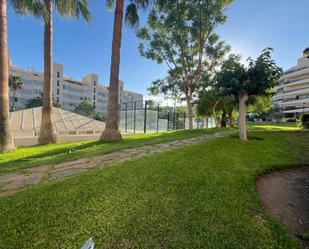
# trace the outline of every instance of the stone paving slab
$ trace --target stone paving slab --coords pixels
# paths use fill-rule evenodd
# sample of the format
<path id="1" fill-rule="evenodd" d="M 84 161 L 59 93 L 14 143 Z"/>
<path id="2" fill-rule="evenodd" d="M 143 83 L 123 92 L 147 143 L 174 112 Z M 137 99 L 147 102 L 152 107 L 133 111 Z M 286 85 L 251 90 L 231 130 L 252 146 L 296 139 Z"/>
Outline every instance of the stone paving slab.
<path id="1" fill-rule="evenodd" d="M 219 137 L 223 137 L 231 134 L 233 132 L 218 132 L 213 134 L 208 134 L 191 138 L 160 143 L 153 145 L 149 145 L 117 151 L 106 154 L 96 156 L 89 158 L 83 158 L 73 161 L 67 161 L 54 165 L 43 165 L 18 171 L 14 173 L 5 174 L 0 176 L 0 185 L 2 189 L 0 196 L 11 195 L 22 190 L 27 186 L 41 183 L 52 180 L 59 179 L 81 173 L 96 167 L 100 167 L 100 168 L 119 163 L 139 158 L 161 152 L 175 149 L 194 144 L 205 141 L 208 141 Z"/>

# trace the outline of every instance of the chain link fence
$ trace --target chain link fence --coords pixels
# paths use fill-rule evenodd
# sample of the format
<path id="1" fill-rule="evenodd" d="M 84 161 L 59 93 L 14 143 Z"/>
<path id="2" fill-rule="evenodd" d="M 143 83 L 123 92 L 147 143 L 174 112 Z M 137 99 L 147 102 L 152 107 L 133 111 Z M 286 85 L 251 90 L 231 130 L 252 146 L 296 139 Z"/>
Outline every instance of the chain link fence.
<path id="1" fill-rule="evenodd" d="M 135 102 L 121 103 L 119 107 L 119 126 L 122 131 L 129 133 L 151 133 L 167 131 L 173 130 L 188 129 L 189 125 L 189 121 L 187 117 L 186 112 L 180 112 L 176 111 L 176 108 L 164 107 L 159 105 L 155 105 L 151 102 L 146 102 L 139 101 Z M 211 118 L 193 118 L 193 129 L 206 128 L 210 128 L 215 127 L 215 121 Z"/>

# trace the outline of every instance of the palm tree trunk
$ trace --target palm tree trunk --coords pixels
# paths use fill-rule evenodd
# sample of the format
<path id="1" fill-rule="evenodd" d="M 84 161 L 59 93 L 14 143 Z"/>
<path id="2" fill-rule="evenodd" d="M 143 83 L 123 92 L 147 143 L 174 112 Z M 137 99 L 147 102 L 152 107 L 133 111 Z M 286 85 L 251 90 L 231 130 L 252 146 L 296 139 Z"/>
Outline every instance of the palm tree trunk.
<path id="1" fill-rule="evenodd" d="M 109 142 L 117 141 L 121 139 L 121 134 L 118 128 L 118 108 L 119 76 L 120 58 L 120 54 L 122 31 L 123 18 L 124 6 L 124 0 L 116 0 L 116 4 L 114 21 L 114 25 L 112 47 L 111 65 L 110 74 L 110 81 L 108 102 L 107 113 L 107 119 L 105 129 L 101 136 L 101 140 Z"/>
<path id="2" fill-rule="evenodd" d="M 247 107 L 248 94 L 247 92 L 243 92 L 239 94 L 239 115 L 238 119 L 239 129 L 239 138 L 242 140 L 246 141 L 247 139 L 246 123 Z"/>
<path id="3" fill-rule="evenodd" d="M 223 110 L 223 112 L 221 118 L 221 127 L 226 127 L 226 125 L 227 121 L 226 123 L 227 114 L 226 110 Z"/>
<path id="4" fill-rule="evenodd" d="M 0 0 L 0 152 L 5 152 L 10 151 L 14 149 L 14 144 L 10 127 L 9 120 L 9 76 L 8 59 L 7 36 L 7 4 L 6 0 Z"/>
<path id="5" fill-rule="evenodd" d="M 191 97 L 189 96 L 186 97 L 187 103 L 188 114 L 189 122 L 189 129 L 192 130 L 193 128 L 193 113 L 192 108 Z"/>
<path id="6" fill-rule="evenodd" d="M 44 27 L 44 78 L 43 99 L 42 118 L 41 123 L 39 139 L 38 140 L 39 144 L 44 144 L 55 143 L 57 140 L 56 131 L 55 133 L 54 124 L 52 118 L 52 0 L 45 0 L 46 7 L 49 13 L 49 17 L 45 18 Z"/>

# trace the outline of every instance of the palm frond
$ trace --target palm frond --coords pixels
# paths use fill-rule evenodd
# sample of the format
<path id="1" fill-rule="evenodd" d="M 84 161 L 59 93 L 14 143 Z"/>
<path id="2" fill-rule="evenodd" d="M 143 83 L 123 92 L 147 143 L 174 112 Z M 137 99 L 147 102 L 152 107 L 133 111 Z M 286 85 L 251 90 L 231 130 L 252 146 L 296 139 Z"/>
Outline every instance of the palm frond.
<path id="1" fill-rule="evenodd" d="M 139 18 L 138 14 L 138 10 L 143 9 L 141 10 L 146 10 L 149 6 L 157 4 L 158 0 L 130 0 L 130 4 L 127 6 L 125 16 L 125 22 L 130 26 L 134 28 L 138 26 L 140 18 Z"/>
<path id="2" fill-rule="evenodd" d="M 132 4 L 136 5 L 137 9 L 147 9 L 150 5 L 155 4 L 156 0 L 131 0 L 131 4 Z"/>
<path id="3" fill-rule="evenodd" d="M 139 23 L 139 19 L 140 21 L 137 11 L 137 6 L 133 3 L 132 3 L 127 6 L 125 16 L 125 21 L 128 25 L 132 27 L 136 27 Z"/>
<path id="4" fill-rule="evenodd" d="M 108 9 L 112 9 L 114 6 L 114 0 L 106 0 L 106 6 Z"/>
<path id="5" fill-rule="evenodd" d="M 44 0 L 8 0 L 8 6 L 12 8 L 17 14 L 26 15 L 31 15 L 37 18 L 44 18 L 48 17 L 48 14 L 45 7 Z"/>
<path id="6" fill-rule="evenodd" d="M 78 19 L 81 15 L 88 23 L 90 21 L 91 17 L 90 13 L 88 9 L 89 0 L 54 0 L 55 6 L 56 11 L 62 16 L 68 16 L 73 17 Z"/>

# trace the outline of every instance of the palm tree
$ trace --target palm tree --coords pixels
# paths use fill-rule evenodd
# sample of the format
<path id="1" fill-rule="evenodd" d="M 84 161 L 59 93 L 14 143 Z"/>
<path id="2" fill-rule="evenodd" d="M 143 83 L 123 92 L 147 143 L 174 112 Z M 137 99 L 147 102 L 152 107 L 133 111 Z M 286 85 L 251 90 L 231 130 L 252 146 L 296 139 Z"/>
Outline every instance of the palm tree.
<path id="1" fill-rule="evenodd" d="M 116 0 L 116 4 L 114 18 L 114 24 L 112 46 L 111 64 L 110 73 L 109 93 L 107 109 L 107 119 L 106 123 L 105 128 L 101 136 L 102 141 L 110 142 L 117 141 L 121 139 L 121 134 L 118 127 L 118 107 L 119 85 L 119 78 L 120 56 L 121 41 L 122 33 L 122 29 L 124 10 L 124 0 Z M 140 8 L 145 8 L 156 1 L 146 0 L 131 0 L 129 5 L 127 6 L 126 11 L 125 19 L 126 23 L 133 27 L 137 25 L 139 21 L 139 18 L 136 11 Z M 115 0 L 107 0 L 107 7 L 112 8 Z"/>
<path id="2" fill-rule="evenodd" d="M 78 18 L 81 14 L 85 20 L 88 21 L 90 20 L 90 14 L 87 8 L 88 0 L 44 0 L 45 8 L 44 23 L 44 76 L 43 99 L 42 118 L 41 123 L 39 139 L 38 140 L 39 144 L 44 144 L 55 143 L 57 140 L 57 138 L 52 117 L 52 36 L 53 4 L 54 4 L 56 11 L 62 16 L 72 16 Z"/>
<path id="3" fill-rule="evenodd" d="M 14 143 L 10 127 L 9 118 L 9 63 L 7 41 L 7 3 L 15 10 L 18 12 L 25 10 L 31 5 L 33 10 L 33 14 L 36 15 L 41 12 L 40 5 L 32 2 L 38 0 L 0 0 L 0 152 L 5 152 L 10 151 L 14 149 Z"/>
<path id="4" fill-rule="evenodd" d="M 8 58 L 7 35 L 7 0 L 0 0 L 0 152 L 5 152 L 10 151 L 14 149 L 14 144 L 10 127 L 9 120 L 9 68 Z"/>
<path id="5" fill-rule="evenodd" d="M 13 88 L 13 100 L 11 106 L 11 110 L 15 111 L 15 106 L 16 92 L 17 90 L 22 89 L 23 85 L 23 83 L 20 77 L 15 75 L 10 75 L 9 78 L 9 86 L 12 90 Z"/>

